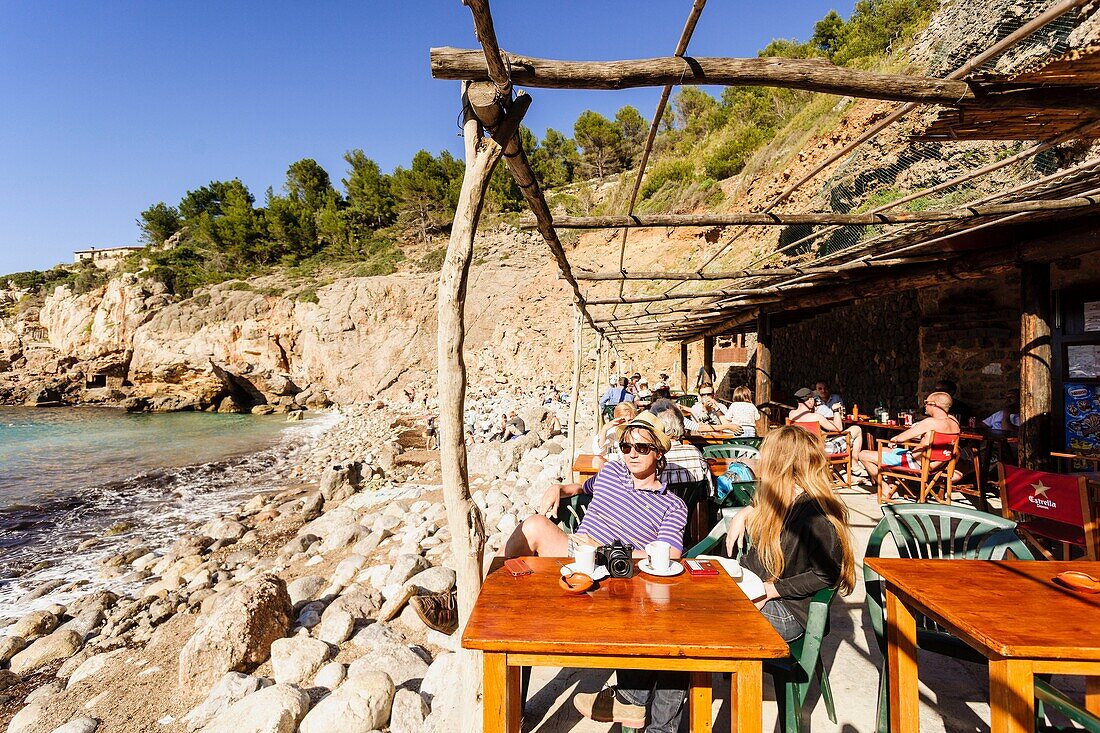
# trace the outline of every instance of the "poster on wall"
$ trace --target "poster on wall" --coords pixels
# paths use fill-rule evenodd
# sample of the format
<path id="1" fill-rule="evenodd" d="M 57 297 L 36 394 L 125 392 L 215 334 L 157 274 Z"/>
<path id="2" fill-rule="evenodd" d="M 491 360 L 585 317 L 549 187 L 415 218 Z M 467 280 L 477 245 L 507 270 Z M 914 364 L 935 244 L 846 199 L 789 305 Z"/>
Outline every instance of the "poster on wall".
<path id="1" fill-rule="evenodd" d="M 1100 331 L 1100 301 L 1084 302 L 1084 329 L 1086 332 L 1093 331 Z"/>
<path id="2" fill-rule="evenodd" d="M 1091 379 L 1100 378 L 1100 344 L 1069 345 L 1066 350 L 1066 357 L 1069 379 Z"/>
<path id="3" fill-rule="evenodd" d="M 1065 422 L 1066 448 L 1072 451 L 1083 452 L 1093 452 L 1100 451 L 1100 385 L 1065 384 Z"/>

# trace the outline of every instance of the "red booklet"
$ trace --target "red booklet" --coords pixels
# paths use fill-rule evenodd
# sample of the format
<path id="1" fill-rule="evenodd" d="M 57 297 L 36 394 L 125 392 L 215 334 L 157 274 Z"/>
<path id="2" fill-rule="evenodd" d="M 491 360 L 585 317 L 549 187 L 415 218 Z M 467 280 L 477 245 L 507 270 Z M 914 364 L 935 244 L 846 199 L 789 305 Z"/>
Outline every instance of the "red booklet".
<path id="1" fill-rule="evenodd" d="M 685 564 L 689 572 L 693 576 L 718 576 L 718 571 L 714 563 L 708 560 L 704 560 L 686 559 Z"/>

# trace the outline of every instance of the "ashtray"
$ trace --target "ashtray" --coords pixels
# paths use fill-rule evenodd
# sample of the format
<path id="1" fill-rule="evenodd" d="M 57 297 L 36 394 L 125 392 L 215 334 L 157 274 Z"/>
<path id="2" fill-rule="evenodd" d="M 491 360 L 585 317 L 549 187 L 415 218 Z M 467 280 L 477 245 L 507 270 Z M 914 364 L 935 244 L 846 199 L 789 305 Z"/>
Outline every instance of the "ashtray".
<path id="1" fill-rule="evenodd" d="M 1055 582 L 1074 591 L 1082 593 L 1093 594 L 1100 593 L 1100 580 L 1082 571 L 1071 570 L 1060 573 L 1053 578 Z"/>
<path id="2" fill-rule="evenodd" d="M 586 592 L 594 586 L 595 582 L 592 577 L 583 573 L 575 572 L 561 577 L 559 580 L 560 585 L 567 593 L 576 594 L 581 594 Z"/>

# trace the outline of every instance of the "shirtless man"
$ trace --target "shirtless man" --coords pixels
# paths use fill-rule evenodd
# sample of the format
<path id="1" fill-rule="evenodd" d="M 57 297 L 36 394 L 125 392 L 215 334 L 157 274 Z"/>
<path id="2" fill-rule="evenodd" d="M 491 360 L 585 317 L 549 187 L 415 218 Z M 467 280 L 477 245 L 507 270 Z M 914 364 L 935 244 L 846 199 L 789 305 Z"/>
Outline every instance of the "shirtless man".
<path id="1" fill-rule="evenodd" d="M 794 394 L 799 403 L 789 415 L 790 423 L 819 423 L 823 432 L 839 432 L 844 434 L 825 438 L 825 452 L 830 455 L 851 451 L 853 458 L 859 458 L 863 440 L 861 427 L 854 425 L 844 429 L 842 416 L 820 401 L 814 391 L 807 388 L 801 388 Z"/>
<path id="2" fill-rule="evenodd" d="M 919 469 L 922 451 L 926 450 L 933 433 L 955 435 L 961 432 L 958 420 L 949 413 L 952 407 L 952 397 L 945 392 L 934 392 L 929 394 L 924 403 L 924 412 L 928 416 L 894 438 L 889 442 L 897 444 L 921 439 L 922 446 L 912 449 L 901 447 L 882 447 L 882 465 L 887 467 L 903 465 Z M 866 450 L 861 452 L 858 457 L 866 468 L 872 481 L 876 480 L 880 467 L 877 451 Z M 884 486 L 884 495 L 879 497 L 881 502 L 888 502 L 894 493 L 895 486 Z M 932 467 L 936 467 L 943 461 L 934 461 Z"/>

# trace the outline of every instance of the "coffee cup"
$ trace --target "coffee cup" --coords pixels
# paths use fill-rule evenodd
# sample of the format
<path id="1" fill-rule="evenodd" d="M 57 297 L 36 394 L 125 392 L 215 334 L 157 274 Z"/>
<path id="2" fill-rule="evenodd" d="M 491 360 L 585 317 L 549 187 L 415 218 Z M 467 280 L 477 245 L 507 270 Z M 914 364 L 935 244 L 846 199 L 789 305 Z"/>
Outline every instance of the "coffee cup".
<path id="1" fill-rule="evenodd" d="M 595 571 L 595 561 L 596 547 L 588 545 L 581 545 L 575 549 L 574 563 L 573 567 L 574 571 L 590 575 Z"/>
<path id="2" fill-rule="evenodd" d="M 667 542 L 659 540 L 646 545 L 645 549 L 650 567 L 657 572 L 662 572 L 667 571 L 670 567 L 670 553 L 671 545 Z"/>

